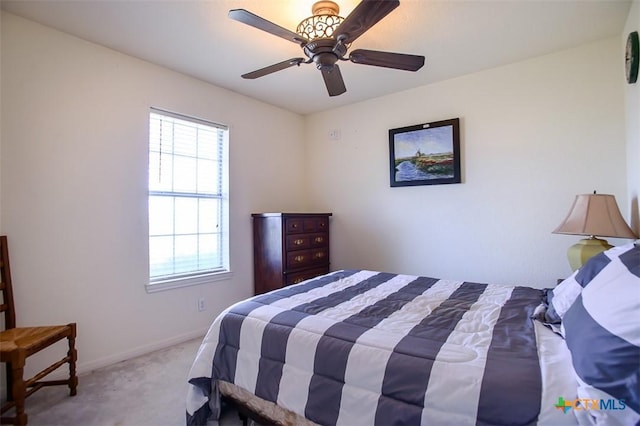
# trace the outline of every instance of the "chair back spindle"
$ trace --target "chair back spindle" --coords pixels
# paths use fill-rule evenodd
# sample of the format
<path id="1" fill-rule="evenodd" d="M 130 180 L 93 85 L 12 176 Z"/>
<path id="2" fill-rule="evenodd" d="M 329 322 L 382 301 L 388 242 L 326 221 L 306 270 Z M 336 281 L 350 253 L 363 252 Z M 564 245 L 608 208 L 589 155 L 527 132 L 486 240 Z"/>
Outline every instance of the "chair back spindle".
<path id="1" fill-rule="evenodd" d="M 7 236 L 0 236 L 0 288 L 2 292 L 2 302 L 0 305 L 0 312 L 4 313 L 4 319 L 5 329 L 16 328 L 16 323 L 14 303 L 10 267 L 7 240 Z"/>

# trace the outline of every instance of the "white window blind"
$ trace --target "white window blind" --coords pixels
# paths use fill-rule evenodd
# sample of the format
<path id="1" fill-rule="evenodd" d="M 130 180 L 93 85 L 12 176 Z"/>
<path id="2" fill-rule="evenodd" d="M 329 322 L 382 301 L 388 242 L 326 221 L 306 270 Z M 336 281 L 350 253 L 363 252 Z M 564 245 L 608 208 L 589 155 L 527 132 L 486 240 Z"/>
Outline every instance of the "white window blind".
<path id="1" fill-rule="evenodd" d="M 228 271 L 227 177 L 227 156 L 228 130 L 225 126 L 155 109 L 150 111 L 149 132 L 149 194 L 148 199 L 149 221 L 149 262 L 150 284 L 200 277 Z"/>

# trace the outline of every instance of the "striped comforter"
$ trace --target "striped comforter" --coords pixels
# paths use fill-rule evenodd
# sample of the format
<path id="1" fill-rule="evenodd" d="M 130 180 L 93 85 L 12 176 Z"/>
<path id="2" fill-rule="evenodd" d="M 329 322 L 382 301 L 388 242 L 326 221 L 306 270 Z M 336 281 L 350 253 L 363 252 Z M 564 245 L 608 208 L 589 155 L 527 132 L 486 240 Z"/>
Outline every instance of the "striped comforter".
<path id="1" fill-rule="evenodd" d="M 572 424 L 576 420 L 552 406 L 559 396 L 570 398 L 576 391 L 568 355 L 561 339 L 532 320 L 533 311 L 541 303 L 542 291 L 537 289 L 455 281 L 361 270 L 344 270 L 251 298 L 230 307 L 215 320 L 201 346 L 189 376 L 190 387 L 187 398 L 187 425 L 205 424 L 210 415 L 219 416 L 218 380 L 227 381 L 322 425 L 350 425 L 489 424 L 493 425 Z"/>

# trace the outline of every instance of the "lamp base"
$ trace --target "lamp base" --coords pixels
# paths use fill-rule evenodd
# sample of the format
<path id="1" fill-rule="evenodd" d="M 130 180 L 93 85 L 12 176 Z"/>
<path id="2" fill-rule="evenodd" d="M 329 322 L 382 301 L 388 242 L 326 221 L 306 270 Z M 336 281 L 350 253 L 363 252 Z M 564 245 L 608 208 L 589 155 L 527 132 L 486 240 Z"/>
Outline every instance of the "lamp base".
<path id="1" fill-rule="evenodd" d="M 595 237 L 590 237 L 579 241 L 568 249 L 567 256 L 571 267 L 573 271 L 578 269 L 592 257 L 613 247 L 605 240 L 599 239 Z"/>

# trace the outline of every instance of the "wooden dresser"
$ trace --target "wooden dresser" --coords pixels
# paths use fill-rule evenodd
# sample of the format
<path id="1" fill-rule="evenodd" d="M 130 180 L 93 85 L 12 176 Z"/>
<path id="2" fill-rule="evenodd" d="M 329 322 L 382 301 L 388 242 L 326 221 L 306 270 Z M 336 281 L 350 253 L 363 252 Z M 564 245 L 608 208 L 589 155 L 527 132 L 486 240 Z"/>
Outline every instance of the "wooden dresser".
<path id="1" fill-rule="evenodd" d="M 332 213 L 252 213 L 253 223 L 254 261 L 254 288 L 255 294 L 260 294 L 305 280 L 329 272 L 329 218 Z"/>

